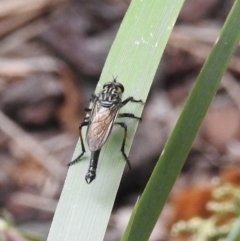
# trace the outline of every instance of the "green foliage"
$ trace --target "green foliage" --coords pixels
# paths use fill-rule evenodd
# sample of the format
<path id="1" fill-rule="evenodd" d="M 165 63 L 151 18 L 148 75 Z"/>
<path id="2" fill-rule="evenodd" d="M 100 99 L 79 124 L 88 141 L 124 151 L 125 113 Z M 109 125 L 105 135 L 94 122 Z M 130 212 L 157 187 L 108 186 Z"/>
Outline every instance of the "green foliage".
<path id="1" fill-rule="evenodd" d="M 237 0 L 234 7 L 225 24 L 220 36 L 202 70 L 176 126 L 165 148 L 149 182 L 146 189 L 135 208 L 123 240 L 140 241 L 147 241 L 171 190 L 188 154 L 194 139 L 213 98 L 223 75 L 240 38 L 240 0 Z M 102 89 L 103 83 L 112 79 L 112 75 L 117 76 L 119 81 L 126 87 L 125 97 L 133 96 L 137 99 L 146 100 L 157 66 L 181 7 L 184 0 L 154 0 L 150 1 L 142 0 L 132 0 L 131 4 L 122 23 L 119 31 L 109 54 L 96 90 Z M 85 182 L 84 178 L 89 162 L 89 153 L 77 164 L 71 167 L 68 173 L 64 187 L 54 218 L 48 239 L 48 241 L 91 240 L 97 241 L 103 239 L 117 190 L 125 164 L 124 160 L 118 151 L 121 141 L 122 134 L 116 130 L 111 136 L 101 152 L 96 180 L 89 185 Z M 130 122 L 126 151 L 128 154 L 137 124 Z M 133 113 L 139 117 L 143 107 L 135 104 L 127 105 L 124 111 Z M 78 143 L 74 157 L 78 155 L 80 148 Z"/>
<path id="2" fill-rule="evenodd" d="M 132 241 L 136 240 L 141 241 L 147 241 L 165 203 L 178 175 L 180 172 L 203 120 L 210 105 L 216 93 L 222 77 L 235 50 L 240 38 L 240 0 L 237 0 L 234 5 L 224 25 L 220 35 L 215 44 L 198 77 L 194 87 L 188 99 L 176 125 L 168 141 L 156 166 L 143 194 L 135 207 L 123 239 L 125 241 Z"/>
<path id="3" fill-rule="evenodd" d="M 117 76 L 117 80 L 125 86 L 124 98 L 131 96 L 146 101 L 159 62 L 184 0 L 153 0 L 149 1 L 143 0 L 132 0 L 128 10 L 121 25 L 106 61 L 100 80 L 97 86 L 96 93 L 100 90 L 105 82 L 112 80 L 112 75 Z M 119 151 L 123 134 L 121 129 L 115 128 L 111 134 L 109 139 L 102 149 L 100 156 L 96 179 L 89 186 L 85 181 L 85 175 L 88 168 L 90 155 L 88 151 L 78 164 L 70 167 L 67 176 L 63 190 L 54 217 L 48 238 L 48 241 L 58 241 L 81 240 L 94 241 L 103 240 L 117 191 L 126 162 Z M 128 136 L 126 144 L 126 152 L 128 155 L 137 125 L 137 121 L 127 120 L 128 128 Z M 126 105 L 122 111 L 133 113 L 137 116 L 141 116 L 143 105 L 133 104 Z M 82 149 L 78 143 L 74 156 L 75 158 Z"/>

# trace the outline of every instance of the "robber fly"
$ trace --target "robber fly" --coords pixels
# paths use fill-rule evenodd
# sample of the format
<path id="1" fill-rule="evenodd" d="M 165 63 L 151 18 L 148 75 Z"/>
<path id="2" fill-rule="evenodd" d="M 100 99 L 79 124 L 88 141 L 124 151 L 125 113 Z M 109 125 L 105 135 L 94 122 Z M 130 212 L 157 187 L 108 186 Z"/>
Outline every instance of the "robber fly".
<path id="1" fill-rule="evenodd" d="M 137 117 L 133 114 L 129 113 L 119 113 L 120 108 L 121 108 L 129 102 L 143 103 L 143 100 L 136 100 L 132 97 L 129 97 L 122 102 L 122 95 L 124 91 L 124 86 L 120 83 L 116 81 L 115 77 L 112 82 L 108 82 L 103 85 L 103 90 L 97 95 L 93 94 L 91 100 L 93 103 L 92 108 L 85 108 L 85 111 L 89 114 L 79 126 L 79 134 L 81 143 L 82 153 L 74 160 L 67 165 L 70 166 L 76 163 L 83 156 L 85 152 L 85 148 L 82 135 L 82 127 L 87 126 L 86 140 L 90 151 L 91 151 L 91 156 L 89 168 L 87 173 L 85 177 L 86 182 L 89 184 L 95 179 L 97 166 L 100 152 L 102 147 L 107 140 L 112 129 L 113 125 L 120 125 L 124 130 L 124 135 L 122 143 L 121 150 L 122 154 L 128 165 L 129 169 L 131 169 L 130 161 L 124 151 L 125 147 L 125 143 L 127 135 L 127 125 L 123 122 L 117 122 L 116 119 L 126 117 L 141 120 L 141 118 Z"/>

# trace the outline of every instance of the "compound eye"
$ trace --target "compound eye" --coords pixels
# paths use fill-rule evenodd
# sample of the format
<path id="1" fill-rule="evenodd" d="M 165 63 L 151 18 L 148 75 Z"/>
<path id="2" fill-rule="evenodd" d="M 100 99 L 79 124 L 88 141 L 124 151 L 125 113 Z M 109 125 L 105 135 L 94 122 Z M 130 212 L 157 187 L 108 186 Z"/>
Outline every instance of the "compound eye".
<path id="1" fill-rule="evenodd" d="M 112 85 L 112 82 L 108 82 L 103 85 L 103 89 L 104 89 L 109 86 Z"/>
<path id="2" fill-rule="evenodd" d="M 122 94 L 124 91 L 124 86 L 120 83 L 117 82 L 115 85 L 119 88 L 117 89 L 120 89 Z"/>
<path id="3" fill-rule="evenodd" d="M 103 89 L 113 86 L 117 87 L 119 93 L 120 90 L 122 94 L 124 92 L 124 88 L 122 84 L 118 82 L 116 82 L 115 78 L 113 82 L 108 82 L 103 85 Z"/>
<path id="4" fill-rule="evenodd" d="M 124 86 L 122 85 L 120 86 L 119 86 L 123 94 L 124 90 Z"/>

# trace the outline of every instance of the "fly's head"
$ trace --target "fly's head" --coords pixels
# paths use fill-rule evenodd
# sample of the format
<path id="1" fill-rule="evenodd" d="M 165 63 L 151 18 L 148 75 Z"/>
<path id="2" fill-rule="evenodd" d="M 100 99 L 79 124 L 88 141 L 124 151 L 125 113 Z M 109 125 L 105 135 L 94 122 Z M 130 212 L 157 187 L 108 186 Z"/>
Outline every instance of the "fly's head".
<path id="1" fill-rule="evenodd" d="M 110 108 L 110 107 L 114 107 L 121 103 L 121 100 L 122 94 L 124 91 L 124 86 L 120 83 L 116 81 L 116 79 L 115 78 L 112 82 L 108 82 L 103 85 L 103 89 L 100 93 L 98 98 L 101 103 L 102 106 Z"/>

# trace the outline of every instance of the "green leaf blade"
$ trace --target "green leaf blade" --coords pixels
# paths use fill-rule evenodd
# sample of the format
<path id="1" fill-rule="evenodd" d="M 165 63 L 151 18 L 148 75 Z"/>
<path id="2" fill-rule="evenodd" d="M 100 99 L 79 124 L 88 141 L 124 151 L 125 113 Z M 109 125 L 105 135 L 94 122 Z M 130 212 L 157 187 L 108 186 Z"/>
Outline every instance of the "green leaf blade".
<path id="1" fill-rule="evenodd" d="M 240 0 L 237 0 L 234 5 L 230 14 L 224 25 L 220 37 L 216 43 L 203 67 L 195 85 L 189 97 L 169 140 L 166 145 L 152 175 L 143 194 L 135 208 L 124 236 L 122 240 L 126 241 L 132 240 L 144 241 L 148 239 L 172 188 L 176 179 L 180 172 L 203 120 L 210 105 L 215 95 L 223 75 L 240 38 Z"/>
<path id="2" fill-rule="evenodd" d="M 118 76 L 117 80 L 125 86 L 124 99 L 130 96 L 145 101 L 147 96 L 162 54 L 183 2 L 183 0 L 163 1 L 155 0 L 149 1 L 137 0 L 133 0 L 128 10 L 115 40 L 109 54 L 102 73 L 101 78 L 97 86 L 96 94 L 101 89 L 104 83 L 112 80 L 112 76 Z M 110 136 L 108 140 L 102 149 L 97 170 L 97 178 L 89 185 L 85 183 L 85 176 L 89 164 L 90 154 L 88 150 L 80 162 L 70 167 L 49 234 L 48 241 L 58 241 L 81 240 L 94 241 L 103 240 L 117 191 L 126 162 L 121 155 L 120 148 L 123 134 L 121 129 L 115 128 Z M 137 121 L 131 120 L 126 120 L 128 127 L 128 136 L 126 144 L 126 154 L 128 154 L 137 126 Z M 125 106 L 122 112 L 133 113 L 137 116 L 140 116 L 143 109 L 143 105 L 132 103 Z M 75 158 L 80 152 L 81 148 L 78 142 L 74 156 Z M 85 135 L 85 129 L 82 134 Z"/>

